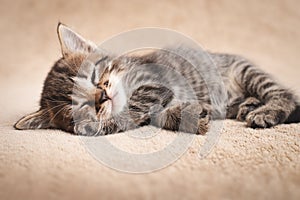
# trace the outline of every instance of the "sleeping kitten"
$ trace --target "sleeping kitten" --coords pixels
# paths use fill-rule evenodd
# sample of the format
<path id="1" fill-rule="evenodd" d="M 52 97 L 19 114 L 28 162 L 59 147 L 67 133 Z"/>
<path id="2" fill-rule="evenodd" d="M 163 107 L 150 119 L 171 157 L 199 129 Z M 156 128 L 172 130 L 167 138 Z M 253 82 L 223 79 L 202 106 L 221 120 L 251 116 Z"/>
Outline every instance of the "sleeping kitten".
<path id="1" fill-rule="evenodd" d="M 156 50 L 140 55 L 123 55 L 118 57 L 105 53 L 97 51 L 97 46 L 79 35 L 63 24 L 59 24 L 57 29 L 62 51 L 62 58 L 55 63 L 45 80 L 39 110 L 20 119 L 15 125 L 15 129 L 40 129 L 55 128 L 81 135 L 104 135 L 127 130 L 150 124 L 165 129 L 200 134 L 206 134 L 210 119 L 219 119 L 228 118 L 246 121 L 246 126 L 254 128 L 267 128 L 282 123 L 300 122 L 300 107 L 292 93 L 278 84 L 267 74 L 243 58 L 235 55 L 208 53 L 216 65 L 222 77 L 226 91 L 219 91 L 220 95 L 226 95 L 228 100 L 217 108 L 212 105 L 204 74 L 211 68 L 210 63 L 204 55 L 196 69 L 176 52 L 192 57 L 198 55 L 196 51 L 185 47 L 171 48 L 163 50 Z M 226 107 L 226 116 L 221 110 Z"/>

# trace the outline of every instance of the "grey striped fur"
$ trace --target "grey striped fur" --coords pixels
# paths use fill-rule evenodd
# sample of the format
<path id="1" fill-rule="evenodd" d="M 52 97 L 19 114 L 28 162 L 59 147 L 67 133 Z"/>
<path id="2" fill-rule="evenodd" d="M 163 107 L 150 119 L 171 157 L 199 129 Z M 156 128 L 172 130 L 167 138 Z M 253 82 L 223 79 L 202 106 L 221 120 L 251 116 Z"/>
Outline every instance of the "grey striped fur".
<path id="1" fill-rule="evenodd" d="M 254 128 L 268 128 L 281 123 L 300 122 L 300 105 L 295 95 L 290 91 L 276 82 L 272 77 L 242 57 L 235 55 L 201 52 L 185 47 L 168 48 L 164 50 L 156 50 L 138 56 L 129 54 L 118 57 L 105 53 L 94 53 L 95 61 L 89 60 L 90 53 L 95 52 L 96 48 L 94 44 L 84 39 L 64 25 L 59 24 L 58 29 L 59 38 L 62 46 L 63 57 L 54 64 L 45 81 L 40 104 L 40 109 L 36 112 L 22 118 L 15 125 L 16 129 L 56 128 L 80 135 L 104 135 L 124 131 L 146 125 L 153 125 L 169 130 L 200 134 L 205 134 L 209 127 L 209 120 L 214 119 L 222 119 L 227 118 L 245 121 L 247 126 Z M 215 69 L 214 63 L 224 85 L 224 90 L 221 86 L 215 88 L 216 97 L 226 97 L 224 102 L 220 101 L 217 105 L 212 104 L 209 82 L 218 82 L 212 76 L 208 76 L 208 71 Z M 194 58 L 198 61 L 196 67 L 187 61 L 185 57 Z M 68 42 L 64 41 L 68 38 Z"/>

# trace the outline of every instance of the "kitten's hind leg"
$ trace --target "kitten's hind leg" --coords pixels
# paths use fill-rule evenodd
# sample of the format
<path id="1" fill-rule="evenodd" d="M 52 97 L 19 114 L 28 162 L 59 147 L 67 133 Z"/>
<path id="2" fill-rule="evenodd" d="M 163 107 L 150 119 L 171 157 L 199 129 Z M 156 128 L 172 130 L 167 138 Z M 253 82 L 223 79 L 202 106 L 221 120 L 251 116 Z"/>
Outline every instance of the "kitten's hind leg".
<path id="1" fill-rule="evenodd" d="M 254 97 L 248 97 L 246 100 L 239 105 L 238 111 L 236 119 L 240 121 L 246 121 L 248 127 L 257 128 L 264 128 L 271 127 L 281 122 L 281 118 L 280 109 L 277 108 L 268 104 L 264 105 L 261 101 Z"/>
<path id="2" fill-rule="evenodd" d="M 293 112 L 296 108 L 296 97 L 288 90 L 283 87 L 274 80 L 269 75 L 258 68 L 254 66 L 246 60 L 241 58 L 236 57 L 236 64 L 232 65 L 231 73 L 234 73 L 230 76 L 235 77 L 235 82 L 240 86 L 242 91 L 249 96 L 255 96 L 258 100 L 262 102 L 262 105 L 247 114 L 246 118 L 247 126 L 254 128 L 266 128 L 274 126 L 281 123 L 284 123 Z"/>
<path id="3" fill-rule="evenodd" d="M 157 114 L 154 121 L 154 125 L 168 130 L 179 131 L 190 133 L 201 134 L 205 134 L 208 130 L 209 126 L 210 106 L 203 104 L 192 103 L 186 102 L 188 103 L 179 103 L 168 107 L 164 109 L 164 110 Z"/>
<path id="4" fill-rule="evenodd" d="M 257 128 L 268 128 L 284 122 L 284 119 L 285 121 L 287 115 L 283 108 L 280 107 L 274 104 L 275 105 L 270 104 L 266 104 L 249 113 L 246 118 L 247 125 L 248 127 Z"/>

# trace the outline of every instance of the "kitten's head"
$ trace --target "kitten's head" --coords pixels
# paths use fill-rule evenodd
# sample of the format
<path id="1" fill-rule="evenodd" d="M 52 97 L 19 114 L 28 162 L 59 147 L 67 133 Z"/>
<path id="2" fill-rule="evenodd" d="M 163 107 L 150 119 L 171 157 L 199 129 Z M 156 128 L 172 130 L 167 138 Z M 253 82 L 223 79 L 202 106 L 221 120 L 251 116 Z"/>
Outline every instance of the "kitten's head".
<path id="1" fill-rule="evenodd" d="M 57 61 L 49 73 L 44 83 L 43 91 L 41 97 L 39 110 L 20 119 L 14 126 L 17 129 L 34 129 L 57 128 L 70 132 L 74 132 L 74 121 L 79 120 L 87 120 L 93 118 L 97 118 L 97 120 L 104 118 L 109 118 L 113 112 L 118 112 L 120 109 L 113 104 L 114 99 L 120 98 L 120 93 L 115 85 L 109 80 L 111 71 L 109 68 L 113 62 L 109 56 L 99 52 L 95 44 L 87 40 L 64 25 L 59 22 L 57 30 L 62 52 L 62 58 Z M 74 116 L 74 110 L 77 112 Z"/>

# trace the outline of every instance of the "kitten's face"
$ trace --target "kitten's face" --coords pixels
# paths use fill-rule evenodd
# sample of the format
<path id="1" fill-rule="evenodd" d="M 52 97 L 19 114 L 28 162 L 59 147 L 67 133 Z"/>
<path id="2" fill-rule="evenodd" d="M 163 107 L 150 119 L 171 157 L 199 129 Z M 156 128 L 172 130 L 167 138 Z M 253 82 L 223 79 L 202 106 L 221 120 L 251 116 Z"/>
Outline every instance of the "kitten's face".
<path id="1" fill-rule="evenodd" d="M 74 132 L 74 121 L 81 121 L 89 119 L 100 121 L 111 117 L 111 115 L 120 112 L 125 104 L 126 100 L 122 86 L 119 78 L 122 72 L 110 69 L 113 64 L 109 57 L 100 53 L 94 54 L 93 59 L 88 58 L 91 53 L 97 49 L 96 45 L 86 40 L 62 24 L 58 24 L 58 33 L 61 45 L 63 57 L 55 64 L 49 73 L 45 81 L 40 104 L 41 104 L 40 110 L 24 117 L 15 124 L 15 128 L 20 129 L 54 128 L 58 128 L 70 132 Z"/>
<path id="2" fill-rule="evenodd" d="M 94 113 L 97 119 L 104 118 L 109 118 L 112 112 L 113 103 L 112 102 L 113 100 L 111 92 L 112 90 L 112 85 L 109 79 L 109 76 L 107 68 L 107 61 L 101 61 L 104 58 L 100 58 L 101 63 L 97 62 L 95 66 L 94 63 L 88 63 L 87 66 L 82 66 L 81 70 L 78 72 L 76 77 L 72 77 L 73 83 L 73 89 L 71 97 L 72 101 L 74 107 L 77 112 L 82 112 L 82 108 L 86 107 L 90 107 L 89 110 Z M 81 65 L 83 63 L 77 63 Z"/>

